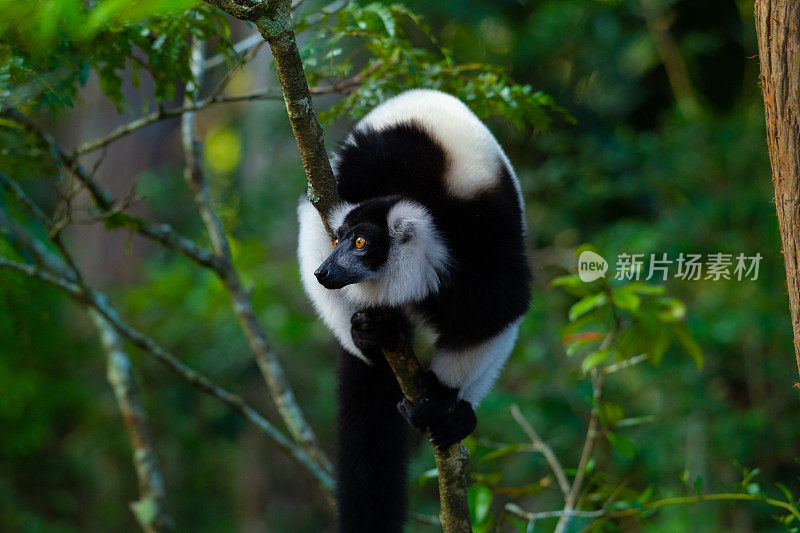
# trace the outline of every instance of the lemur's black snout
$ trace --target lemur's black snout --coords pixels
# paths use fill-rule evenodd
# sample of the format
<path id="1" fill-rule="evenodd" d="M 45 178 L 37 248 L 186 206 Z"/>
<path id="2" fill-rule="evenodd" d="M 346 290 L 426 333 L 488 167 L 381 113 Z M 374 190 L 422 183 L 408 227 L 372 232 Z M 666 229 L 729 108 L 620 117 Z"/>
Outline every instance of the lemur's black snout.
<path id="1" fill-rule="evenodd" d="M 353 274 L 344 269 L 328 258 L 314 273 L 319 283 L 326 288 L 332 290 L 339 289 L 345 286 L 358 281 Z"/>
<path id="2" fill-rule="evenodd" d="M 324 266 L 326 265 L 321 265 L 314 273 L 314 274 L 317 279 L 320 283 L 324 285 L 324 283 L 328 276 L 328 269 Z"/>

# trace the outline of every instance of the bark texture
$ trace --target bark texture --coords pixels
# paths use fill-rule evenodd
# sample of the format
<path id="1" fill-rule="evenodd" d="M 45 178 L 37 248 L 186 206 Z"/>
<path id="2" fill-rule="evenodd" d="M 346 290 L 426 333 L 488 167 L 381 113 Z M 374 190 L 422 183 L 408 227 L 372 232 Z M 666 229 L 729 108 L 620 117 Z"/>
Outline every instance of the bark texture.
<path id="1" fill-rule="evenodd" d="M 297 46 L 291 16 L 291 2 L 287 0 L 280 0 L 272 4 L 266 15 L 256 20 L 258 30 L 270 46 L 289 118 L 299 150 L 303 166 L 308 180 L 307 197 L 317 209 L 328 233 L 333 234 L 327 220 L 331 208 L 339 203 L 339 196 L 334 177 L 325 147 L 323 130 L 316 117 L 310 92 Z"/>
<path id="2" fill-rule="evenodd" d="M 796 0 L 756 0 L 755 5 L 755 18 L 759 51 L 761 84 L 765 109 L 767 141 L 769 148 L 775 194 L 775 201 L 782 242 L 793 331 L 796 361 L 800 372 L 800 2 Z"/>

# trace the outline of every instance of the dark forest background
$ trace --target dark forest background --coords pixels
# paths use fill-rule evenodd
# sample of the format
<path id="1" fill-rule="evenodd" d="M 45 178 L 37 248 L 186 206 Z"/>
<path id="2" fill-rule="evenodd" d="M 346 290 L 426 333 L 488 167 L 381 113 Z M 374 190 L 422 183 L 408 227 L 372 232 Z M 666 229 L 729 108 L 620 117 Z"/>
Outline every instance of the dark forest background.
<path id="1" fill-rule="evenodd" d="M 479 425 L 470 446 L 479 452 L 526 439 L 508 411 L 516 403 L 567 467 L 577 464 L 590 406 L 591 388 L 578 360 L 566 354 L 560 331 L 576 298 L 548 284 L 575 265 L 574 248 L 590 241 L 611 263 L 619 253 L 727 253 L 763 256 L 758 281 L 666 281 L 666 291 L 686 304 L 685 322 L 705 354 L 702 369 L 676 345 L 656 364 L 641 364 L 607 382 L 605 397 L 637 423 L 621 431 L 636 450 L 625 454 L 600 440 L 594 466 L 604 483 L 665 496 L 734 490 L 746 470 L 760 469 L 741 489 L 781 495 L 781 486 L 798 489 L 797 389 L 782 259 L 772 196 L 751 2 L 730 0 L 662 1 L 407 1 L 458 62 L 498 64 L 512 79 L 548 93 L 574 120 L 557 113 L 547 130 L 513 126 L 497 116 L 487 121 L 517 169 L 527 205 L 530 249 L 536 275 L 534 299 L 515 350 L 499 382 L 477 412 Z M 105 374 L 102 350 L 84 312 L 49 286 L 0 270 L 0 529 L 14 531 L 136 531 L 137 525 L 127 503 L 138 498 L 128 441 Z M 305 180 L 281 101 L 256 101 L 212 107 L 197 114 L 213 199 L 232 238 L 234 258 L 252 292 L 256 311 L 278 351 L 303 409 L 327 451 L 331 449 L 337 351 L 328 332 L 314 317 L 297 276 L 295 208 Z M 181 383 L 151 359 L 131 349 L 166 483 L 170 511 L 182 531 L 329 531 L 332 518 L 316 485 L 286 456 L 228 410 Z M 187 362 L 239 392 L 270 416 L 274 411 L 220 284 L 212 276 L 126 232 L 76 225 L 66 235 L 85 274 L 108 293 L 125 314 Z M 109 146 L 96 177 L 115 195 L 124 196 L 137 182 L 134 212 L 169 223 L 187 235 L 201 234 L 201 225 L 181 177 L 183 170 L 179 118 L 156 123 Z M 130 106 L 121 116 L 91 75 L 72 108 L 42 117 L 65 145 L 76 146 L 133 119 L 151 99 L 147 79 L 137 89 L 127 73 L 122 91 Z M 783 531 L 772 507 L 749 501 L 666 507 L 630 531 Z M 542 456 L 528 453 L 475 462 L 479 475 L 500 475 L 504 487 L 529 487 L 512 498 L 528 510 L 551 510 L 561 505 Z M 432 465 L 430 448 L 419 438 L 409 483 L 412 510 L 431 514 L 436 512 L 435 485 L 424 474 Z M 277 84 L 268 53 L 263 49 L 230 83 L 231 93 Z M 329 150 L 353 121 L 345 117 L 325 125 Z M 328 109 L 342 97 L 328 94 L 314 99 L 318 110 Z M 233 42 L 254 30 L 241 23 L 232 24 Z M 498 490 L 495 507 L 513 497 Z M 435 530 L 412 521 L 409 531 Z"/>

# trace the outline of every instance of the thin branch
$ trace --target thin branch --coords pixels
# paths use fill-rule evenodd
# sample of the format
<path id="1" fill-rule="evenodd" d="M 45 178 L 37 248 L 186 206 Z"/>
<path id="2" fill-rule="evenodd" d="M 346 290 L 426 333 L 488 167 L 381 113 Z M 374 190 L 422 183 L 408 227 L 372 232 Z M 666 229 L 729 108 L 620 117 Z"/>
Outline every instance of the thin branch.
<path id="1" fill-rule="evenodd" d="M 688 71 L 682 57 L 679 46 L 670 30 L 671 20 L 660 8 L 661 3 L 653 0 L 641 0 L 642 13 L 649 33 L 666 73 L 671 88 L 679 108 L 688 119 L 696 116 L 700 110 L 697 100 L 696 93 L 692 85 Z"/>
<path id="2" fill-rule="evenodd" d="M 593 399 L 594 405 L 592 409 L 584 443 L 575 476 L 564 507 L 565 514 L 560 518 L 553 533 L 564 533 L 567 529 L 573 515 L 571 514 L 575 509 L 578 497 L 582 488 L 585 475 L 586 466 L 591 455 L 596 438 L 599 433 L 598 428 L 599 424 L 598 407 L 602 393 L 603 379 L 603 374 L 599 373 L 595 367 L 591 370 L 593 386 Z"/>
<path id="3" fill-rule="evenodd" d="M 261 89 L 239 95 L 219 95 L 180 106 L 168 109 L 160 109 L 145 116 L 134 120 L 113 130 L 107 135 L 85 143 L 74 150 L 73 155 L 78 157 L 104 147 L 144 127 L 163 120 L 178 117 L 188 112 L 198 111 L 217 104 L 226 104 L 262 100 L 282 100 L 282 95 L 274 89 Z M 334 94 L 348 94 L 357 85 L 348 79 L 336 84 L 320 86 L 312 90 L 311 94 L 317 95 Z"/>
<path id="4" fill-rule="evenodd" d="M 209 235 L 213 250 L 219 261 L 219 276 L 229 295 L 235 315 L 245 336 L 268 386 L 272 397 L 281 416 L 294 440 L 326 471 L 332 471 L 332 466 L 318 444 L 314 433 L 298 405 L 297 401 L 278 359 L 255 315 L 250 295 L 243 287 L 239 274 L 233 264 L 230 246 L 221 221 L 212 207 L 207 184 L 203 174 L 200 144 L 195 137 L 195 112 L 186 112 L 182 118 L 182 132 L 184 152 L 186 160 L 185 180 L 193 192 L 196 205 Z M 193 48 L 191 67 L 197 84 L 202 77 L 202 54 L 198 43 Z M 185 104 L 190 105 L 197 86 L 187 85 Z"/>
<path id="5" fill-rule="evenodd" d="M 122 227 L 155 241 L 189 258 L 198 264 L 216 271 L 219 267 L 215 257 L 210 251 L 200 246 L 190 239 L 179 234 L 169 224 L 153 224 L 141 218 L 122 212 L 118 212 L 114 203 L 108 195 L 94 179 L 92 175 L 79 163 L 75 157 L 68 154 L 60 148 L 52 137 L 43 131 L 27 116 L 12 108 L 0 109 L 0 117 L 10 118 L 35 135 L 46 144 L 55 157 L 57 163 L 69 169 L 86 188 L 89 192 L 94 202 L 103 213 L 113 212 L 114 214 L 105 220 L 111 227 Z M 37 218 L 44 222 L 41 215 L 36 214 Z"/>
<path id="6" fill-rule="evenodd" d="M 576 474 L 566 500 L 564 509 L 567 513 L 561 516 L 553 533 L 562 533 L 566 532 L 572 517 L 571 512 L 575 510 L 578 498 L 584 481 L 586 466 L 591 456 L 594 444 L 599 433 L 599 416 L 598 412 L 606 373 L 601 372 L 595 367 L 590 370 L 593 393 L 591 414 Z M 612 304 L 611 308 L 614 324 L 613 328 L 600 345 L 599 350 L 607 350 L 612 344 L 622 326 L 620 318 Z M 604 282 L 603 287 L 608 295 L 608 301 L 611 302 L 611 288 Z"/>
<path id="7" fill-rule="evenodd" d="M 538 512 L 530 512 L 526 511 L 514 503 L 507 503 L 503 509 L 508 512 L 529 521 L 534 521 L 539 519 L 554 518 L 559 518 L 565 516 L 591 518 L 601 517 L 607 512 L 603 510 L 593 511 L 585 511 L 575 510 L 569 511 L 565 510 L 561 510 Z"/>
<path id="8" fill-rule="evenodd" d="M 236 74 L 250 61 L 255 57 L 264 42 L 261 40 L 243 55 L 237 65 L 227 71 L 216 87 L 206 99 L 212 101 L 219 97 Z M 185 102 L 198 101 L 197 94 L 188 95 L 192 98 L 185 98 Z M 197 66 L 198 73 L 204 73 L 203 64 Z M 194 84 L 199 90 L 200 84 L 200 80 L 196 78 Z"/>
<path id="9" fill-rule="evenodd" d="M 567 498 L 570 491 L 570 487 L 563 468 L 550 446 L 546 444 L 522 414 L 518 405 L 514 404 L 510 410 L 513 417 L 533 443 L 533 448 L 544 456 L 555 476 L 564 497 Z"/>
<path id="10" fill-rule="evenodd" d="M 109 304 L 106 295 L 93 290 L 86 295 L 79 286 L 63 277 L 51 274 L 36 266 L 20 263 L 0 256 L 0 268 L 16 271 L 45 282 L 58 288 L 80 303 L 94 309 L 122 335 L 137 347 L 154 356 L 182 379 L 201 391 L 220 400 L 276 443 L 279 448 L 294 458 L 312 474 L 326 492 L 332 492 L 334 485 L 332 477 L 295 444 L 250 406 L 239 396 L 230 392 L 219 386 L 202 374 L 186 365 L 151 339 L 123 321 Z"/>
<path id="11" fill-rule="evenodd" d="M 649 358 L 649 353 L 642 353 L 603 368 L 602 370 L 605 375 L 612 374 L 629 367 L 634 366 L 641 363 L 645 361 Z"/>
<path id="12" fill-rule="evenodd" d="M 63 277 L 54 275 L 36 266 L 17 262 L 4 257 L 0 256 L 0 269 L 6 269 L 18 272 L 45 282 L 56 287 L 65 292 L 74 298 L 82 301 L 82 293 L 80 287 L 75 283 Z"/>
<path id="13" fill-rule="evenodd" d="M 616 511 L 605 514 L 581 530 L 582 533 L 594 530 L 602 524 L 616 518 L 633 517 L 647 511 L 666 506 L 674 505 L 698 503 L 706 501 L 745 501 L 762 502 L 774 507 L 783 509 L 791 514 L 795 519 L 800 520 L 800 511 L 790 503 L 758 495 L 735 493 L 720 493 L 691 496 L 667 498 L 644 504 L 640 507 Z"/>
<path id="14" fill-rule="evenodd" d="M 124 351 L 122 340 L 116 330 L 95 310 L 89 309 L 89 315 L 98 330 L 107 360 L 107 378 L 114 392 L 133 450 L 133 461 L 139 483 L 140 499 L 130 505 L 144 532 L 155 533 L 172 529 L 173 523 L 165 508 L 166 495 L 163 481 L 149 429 L 147 416 L 136 381 L 133 375 L 130 359 Z"/>
<path id="15" fill-rule="evenodd" d="M 232 45 L 235 54 L 241 54 L 256 46 L 259 46 L 264 42 L 259 33 L 254 33 Z M 227 55 L 223 53 L 219 53 L 203 61 L 203 70 L 209 70 L 227 61 Z"/>

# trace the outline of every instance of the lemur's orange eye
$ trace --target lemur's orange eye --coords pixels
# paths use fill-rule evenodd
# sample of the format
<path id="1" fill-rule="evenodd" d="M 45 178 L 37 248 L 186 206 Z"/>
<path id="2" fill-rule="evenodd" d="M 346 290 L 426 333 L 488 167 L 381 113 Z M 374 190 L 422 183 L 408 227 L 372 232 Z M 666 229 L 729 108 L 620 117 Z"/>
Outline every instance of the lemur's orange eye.
<path id="1" fill-rule="evenodd" d="M 339 240 L 338 239 L 334 239 L 333 243 L 333 247 L 336 248 L 338 246 L 339 242 Z"/>
<path id="2" fill-rule="evenodd" d="M 362 237 L 360 236 L 356 238 L 355 243 L 356 248 L 361 249 L 366 245 L 366 240 Z"/>

